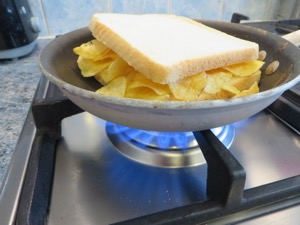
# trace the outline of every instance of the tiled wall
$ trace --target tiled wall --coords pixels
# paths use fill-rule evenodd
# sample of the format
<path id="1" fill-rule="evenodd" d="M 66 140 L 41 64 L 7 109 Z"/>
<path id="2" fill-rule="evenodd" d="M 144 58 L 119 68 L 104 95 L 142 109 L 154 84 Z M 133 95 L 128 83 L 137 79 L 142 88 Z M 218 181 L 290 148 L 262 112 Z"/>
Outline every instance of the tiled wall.
<path id="1" fill-rule="evenodd" d="M 206 0 L 28 0 L 34 15 L 39 18 L 41 31 L 40 35 L 53 35 L 62 34 L 78 28 L 87 26 L 92 14 L 96 12 L 131 13 L 137 14 L 146 13 L 167 13 L 186 16 L 194 18 L 230 21 L 233 12 L 238 12 L 246 15 L 253 19 L 272 19 L 277 17 L 280 8 L 283 3 L 288 5 L 288 2 L 294 0 Z"/>

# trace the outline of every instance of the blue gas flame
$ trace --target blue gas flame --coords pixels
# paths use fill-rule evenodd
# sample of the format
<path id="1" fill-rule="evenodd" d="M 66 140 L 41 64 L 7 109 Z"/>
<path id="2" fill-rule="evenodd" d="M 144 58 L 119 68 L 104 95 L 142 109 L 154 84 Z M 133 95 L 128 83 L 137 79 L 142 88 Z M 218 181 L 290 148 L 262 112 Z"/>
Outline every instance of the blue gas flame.
<path id="1" fill-rule="evenodd" d="M 132 128 L 127 127 L 116 124 L 107 121 L 107 132 L 111 134 L 119 134 L 123 138 L 124 142 L 129 141 L 133 141 L 138 143 L 135 143 L 142 146 L 152 147 L 156 148 L 160 150 L 173 149 L 180 149 L 184 150 L 189 148 L 191 143 L 194 139 L 193 132 L 165 132 L 149 131 Z"/>

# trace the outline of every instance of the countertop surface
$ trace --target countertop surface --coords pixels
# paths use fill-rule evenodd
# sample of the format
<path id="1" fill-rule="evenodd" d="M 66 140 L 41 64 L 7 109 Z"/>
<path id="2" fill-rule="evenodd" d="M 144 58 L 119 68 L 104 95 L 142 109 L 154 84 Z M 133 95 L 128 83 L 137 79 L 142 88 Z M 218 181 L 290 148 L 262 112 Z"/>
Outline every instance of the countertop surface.
<path id="1" fill-rule="evenodd" d="M 52 38 L 50 37 L 36 39 L 36 45 L 32 52 L 28 55 L 17 59 L 5 60 L 0 60 L 0 136 L 0 187 L 1 187 L 12 156 L 30 106 L 37 86 L 40 78 L 42 74 L 38 64 L 38 58 L 41 50 Z"/>

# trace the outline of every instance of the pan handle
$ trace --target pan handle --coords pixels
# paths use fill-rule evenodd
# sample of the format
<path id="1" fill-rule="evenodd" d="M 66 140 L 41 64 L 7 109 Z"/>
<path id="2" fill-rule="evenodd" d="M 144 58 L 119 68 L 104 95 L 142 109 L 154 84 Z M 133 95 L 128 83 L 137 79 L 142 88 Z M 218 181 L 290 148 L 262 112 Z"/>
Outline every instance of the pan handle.
<path id="1" fill-rule="evenodd" d="M 292 32 L 288 34 L 281 36 L 285 39 L 289 41 L 297 46 L 300 46 L 300 30 L 298 30 L 293 32 Z"/>

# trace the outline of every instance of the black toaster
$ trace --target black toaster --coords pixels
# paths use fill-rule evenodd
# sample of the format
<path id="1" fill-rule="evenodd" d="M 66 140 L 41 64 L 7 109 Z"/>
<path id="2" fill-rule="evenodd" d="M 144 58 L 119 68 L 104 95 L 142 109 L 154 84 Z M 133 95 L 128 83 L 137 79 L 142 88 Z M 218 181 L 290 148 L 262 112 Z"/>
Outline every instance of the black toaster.
<path id="1" fill-rule="evenodd" d="M 35 45 L 39 32 L 39 28 L 37 18 L 33 16 L 32 12 L 28 3 L 27 0 L 0 0 L 0 59 L 4 59 L 17 58 L 29 54 L 33 49 Z"/>

